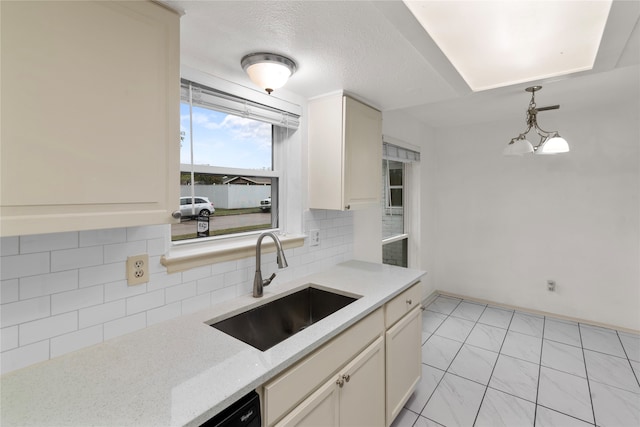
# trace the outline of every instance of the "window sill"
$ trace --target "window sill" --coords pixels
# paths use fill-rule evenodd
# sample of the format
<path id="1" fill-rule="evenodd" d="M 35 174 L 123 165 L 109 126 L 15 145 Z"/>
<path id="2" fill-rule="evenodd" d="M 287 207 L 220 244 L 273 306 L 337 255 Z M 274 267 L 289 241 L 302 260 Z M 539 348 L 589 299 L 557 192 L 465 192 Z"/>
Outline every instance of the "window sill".
<path id="1" fill-rule="evenodd" d="M 181 246 L 176 246 L 170 249 L 168 253 L 160 258 L 161 264 L 166 267 L 168 273 L 173 273 L 185 271 L 193 268 L 216 263 L 240 259 L 255 256 L 256 243 L 259 235 L 253 235 L 240 238 L 228 239 L 213 242 L 211 241 Z M 279 236 L 283 249 L 289 249 L 304 246 L 305 235 L 283 235 Z M 262 253 L 275 252 L 275 244 L 272 239 L 268 238 L 263 240 L 262 245 Z"/>

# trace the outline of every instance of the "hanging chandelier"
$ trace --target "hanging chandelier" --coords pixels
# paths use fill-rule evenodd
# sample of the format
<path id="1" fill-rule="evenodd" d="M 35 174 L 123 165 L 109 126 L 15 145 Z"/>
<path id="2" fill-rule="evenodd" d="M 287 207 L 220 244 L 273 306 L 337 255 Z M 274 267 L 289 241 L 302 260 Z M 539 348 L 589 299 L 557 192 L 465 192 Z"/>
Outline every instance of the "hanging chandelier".
<path id="1" fill-rule="evenodd" d="M 540 90 L 543 86 L 533 86 L 525 89 L 526 91 L 531 93 L 531 100 L 526 115 L 527 129 L 516 137 L 512 139 L 502 153 L 507 156 L 520 156 L 524 154 L 533 153 L 542 155 L 563 153 L 569 151 L 569 147 L 567 141 L 559 135 L 558 131 L 546 131 L 540 128 L 537 122 L 537 112 L 558 109 L 559 105 L 537 108 L 535 101 L 535 92 Z M 526 136 L 533 128 L 540 138 L 539 143 L 535 146 L 528 140 Z"/>

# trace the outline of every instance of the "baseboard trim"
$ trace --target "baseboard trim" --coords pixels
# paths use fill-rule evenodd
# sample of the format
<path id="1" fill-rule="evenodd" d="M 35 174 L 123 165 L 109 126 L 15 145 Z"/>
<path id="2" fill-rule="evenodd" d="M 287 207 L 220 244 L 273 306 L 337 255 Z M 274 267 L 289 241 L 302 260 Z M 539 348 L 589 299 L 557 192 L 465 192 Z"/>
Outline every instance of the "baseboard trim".
<path id="1" fill-rule="evenodd" d="M 497 307 L 529 313 L 537 315 L 554 317 L 560 319 L 584 324 L 593 326 L 606 328 L 636 334 L 640 334 L 640 331 L 629 328 L 577 318 L 550 312 L 531 309 L 524 307 L 499 303 L 492 301 L 453 293 L 439 290 L 434 290 L 423 302 L 423 307 L 425 307 L 436 299 L 439 295 L 472 301 Z"/>

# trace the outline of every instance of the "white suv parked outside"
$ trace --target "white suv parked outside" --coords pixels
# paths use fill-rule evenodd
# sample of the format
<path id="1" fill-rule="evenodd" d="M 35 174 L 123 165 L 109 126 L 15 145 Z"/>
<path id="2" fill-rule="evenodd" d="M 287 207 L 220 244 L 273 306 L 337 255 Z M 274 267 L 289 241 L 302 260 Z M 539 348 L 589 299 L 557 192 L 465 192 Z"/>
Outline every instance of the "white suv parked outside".
<path id="1" fill-rule="evenodd" d="M 271 198 L 269 195 L 269 197 L 260 201 L 260 208 L 263 212 L 270 211 L 271 209 Z"/>
<path id="2" fill-rule="evenodd" d="M 213 205 L 207 197 L 203 197 L 199 196 L 194 197 L 195 207 L 194 213 L 192 213 L 192 198 L 189 196 L 185 197 L 180 197 L 180 212 L 182 215 L 182 217 L 189 217 L 202 215 L 204 216 L 208 216 L 215 213 L 215 209 Z"/>

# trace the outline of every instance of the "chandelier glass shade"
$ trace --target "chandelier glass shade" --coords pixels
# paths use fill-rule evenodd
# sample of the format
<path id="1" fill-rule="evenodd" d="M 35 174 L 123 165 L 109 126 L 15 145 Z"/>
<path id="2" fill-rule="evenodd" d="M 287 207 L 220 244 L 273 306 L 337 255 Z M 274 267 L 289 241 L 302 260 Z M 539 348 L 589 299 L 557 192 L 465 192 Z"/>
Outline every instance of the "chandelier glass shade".
<path id="1" fill-rule="evenodd" d="M 537 108 L 535 101 L 535 92 L 541 89 L 541 86 L 526 87 L 526 91 L 531 93 L 531 100 L 526 114 L 527 118 L 527 127 L 525 131 L 512 139 L 502 152 L 506 156 L 519 156 L 530 153 L 541 155 L 564 153 L 570 150 L 567 141 L 561 137 L 558 131 L 546 131 L 539 127 L 537 120 L 537 112 L 558 109 L 559 105 Z M 527 138 L 527 134 L 533 129 L 540 138 L 538 145 L 533 145 Z"/>
<path id="2" fill-rule="evenodd" d="M 270 94 L 276 89 L 282 88 L 288 79 L 296 70 L 296 65 L 294 61 L 284 56 L 276 54 L 263 52 L 249 54 L 243 57 L 241 61 L 241 66 L 255 84 Z"/>

